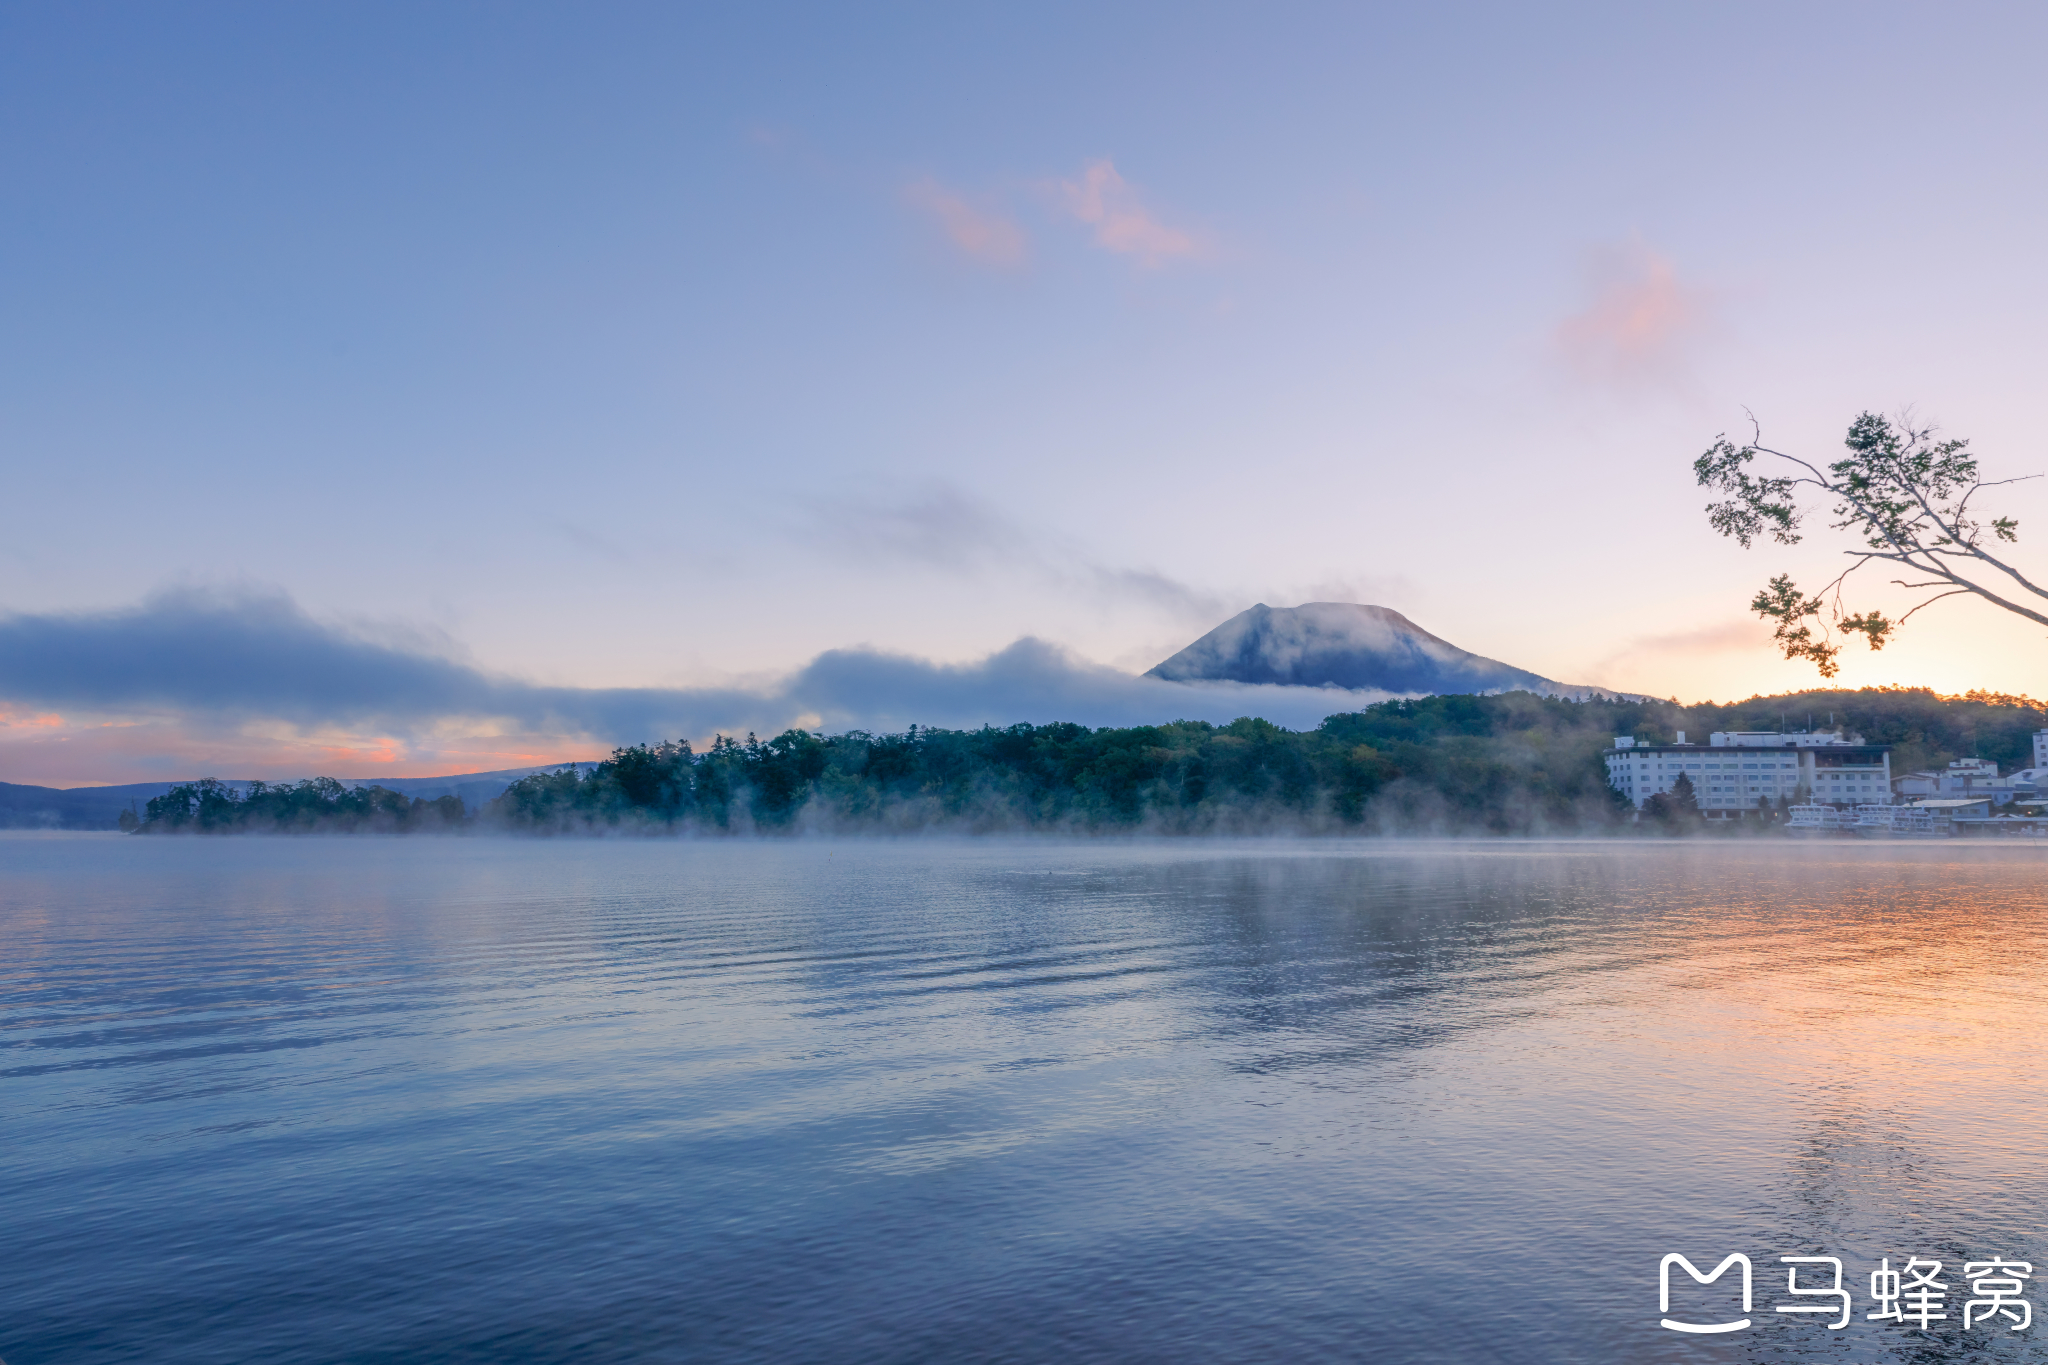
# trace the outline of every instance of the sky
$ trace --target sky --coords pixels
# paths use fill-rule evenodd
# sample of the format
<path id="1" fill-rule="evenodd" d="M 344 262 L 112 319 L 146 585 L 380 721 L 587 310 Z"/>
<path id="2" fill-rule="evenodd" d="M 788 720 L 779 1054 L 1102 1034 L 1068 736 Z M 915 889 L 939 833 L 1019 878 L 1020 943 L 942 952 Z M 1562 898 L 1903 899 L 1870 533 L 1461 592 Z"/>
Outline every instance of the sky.
<path id="1" fill-rule="evenodd" d="M 1702 701 L 1817 685 L 1745 608 L 1772 573 L 1818 582 L 1836 571 L 1839 541 L 1743 550 L 1708 527 L 1689 464 L 1723 431 L 1830 460 L 1858 412 L 1913 410 L 2007 477 L 2048 472 L 2034 393 L 2048 353 L 2048 184 L 2036 173 L 2048 102 L 2035 68 L 2048 13 L 2013 5 L 751 5 L 0 5 L 0 465 L 10 513 L 0 545 L 0 780 L 65 786 L 199 776 L 423 775 L 599 756 L 615 743 L 756 728 L 1269 717 L 1309 725 L 1329 698 L 1170 690 L 1134 676 L 1254 602 L 1357 601 L 1390 607 L 1461 647 L 1556 679 Z M 2048 632 L 1988 606 L 1943 602 L 1880 653 L 1847 650 L 1839 682 L 2041 693 Z M 1997 490 L 2035 568 L 2048 530 L 2048 482 Z M 1850 605 L 1901 608 L 1877 580 Z"/>

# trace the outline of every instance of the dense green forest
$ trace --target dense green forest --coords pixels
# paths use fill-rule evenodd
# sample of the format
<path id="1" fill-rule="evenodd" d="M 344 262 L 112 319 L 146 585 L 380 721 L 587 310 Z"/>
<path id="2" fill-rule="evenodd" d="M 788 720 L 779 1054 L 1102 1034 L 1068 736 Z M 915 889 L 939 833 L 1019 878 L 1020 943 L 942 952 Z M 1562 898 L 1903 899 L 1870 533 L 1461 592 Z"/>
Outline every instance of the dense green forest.
<path id="1" fill-rule="evenodd" d="M 1572 705 L 1521 694 L 1519 698 L 1438 697 L 1329 718 L 1313 732 L 1291 732 L 1254 718 L 1219 726 L 1194 721 L 1106 730 L 1062 723 L 960 731 L 915 728 L 904 734 L 818 736 L 795 730 L 765 741 L 720 739 L 703 755 L 675 743 L 625 748 L 587 774 L 536 775 L 516 783 L 484 813 L 491 823 L 524 831 L 566 831 L 596 826 L 685 826 L 709 829 L 907 830 L 934 826 L 976 831 L 1018 830 L 1231 833 L 1381 829 L 1454 829 L 1502 833 L 1609 826 L 1618 807 L 1596 761 L 1599 725 Z"/>
<path id="2" fill-rule="evenodd" d="M 1810 692 L 1727 704 L 1555 699 L 1520 693 L 1394 701 L 1327 718 L 1313 731 L 1293 732 L 1250 717 L 1221 727 L 1198 721 L 1103 729 L 1061 724 L 825 736 L 794 729 L 769 740 L 719 738 L 703 753 L 669 742 L 625 746 L 589 770 L 530 775 L 472 817 L 451 797 L 428 803 L 375 787 L 346 789 L 329 779 L 236 792 L 216 782 L 190 784 L 150 802 L 141 831 L 359 831 L 476 828 L 530 833 L 864 831 L 1243 833 L 1554 834 L 1677 830 L 1687 817 L 1638 825 L 1626 801 L 1607 786 L 1600 754 L 1618 734 L 1664 743 L 1682 729 L 1695 744 L 1719 730 L 1843 729 L 1894 747 L 1894 773 L 1973 755 L 1996 760 L 2004 771 L 2030 764 L 2032 732 L 2048 723 L 2048 710 L 2028 698 L 1979 693 L 1944 698 L 1921 688 Z"/>

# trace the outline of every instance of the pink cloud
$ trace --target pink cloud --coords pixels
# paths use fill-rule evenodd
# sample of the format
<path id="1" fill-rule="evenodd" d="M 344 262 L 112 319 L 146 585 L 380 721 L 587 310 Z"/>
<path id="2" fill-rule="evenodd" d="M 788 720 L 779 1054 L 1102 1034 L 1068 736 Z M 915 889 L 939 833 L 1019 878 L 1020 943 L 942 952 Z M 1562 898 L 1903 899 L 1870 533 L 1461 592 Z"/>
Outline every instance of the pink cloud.
<path id="1" fill-rule="evenodd" d="M 1712 295 L 1680 281 L 1672 262 L 1637 242 L 1598 253 L 1589 274 L 1591 304 L 1559 325 L 1553 339 L 1560 356 L 1583 379 L 1629 387 L 1683 382 L 1691 350 L 1712 325 Z"/>
<path id="2" fill-rule="evenodd" d="M 227 723 L 186 716 L 143 714 L 118 716 L 41 717 L 30 725 L 0 726 L 0 770 L 10 782 L 61 787 L 216 777 L 290 781 L 318 775 L 373 780 L 379 776 L 420 777 L 529 767 L 601 757 L 607 747 L 584 736 L 555 734 L 415 735 L 403 737 L 329 730 L 305 733 L 288 726 Z"/>
<path id="3" fill-rule="evenodd" d="M 1060 181 L 1058 188 L 1063 205 L 1075 218 L 1094 227 L 1097 244 L 1110 251 L 1136 256 L 1144 265 L 1155 266 L 1172 259 L 1199 256 L 1200 248 L 1193 235 L 1165 224 L 1139 203 L 1137 195 L 1108 159 L 1090 163 L 1079 181 Z"/>
<path id="4" fill-rule="evenodd" d="M 930 215 L 955 248 L 969 258 L 988 265 L 1010 268 L 1023 264 L 1028 252 L 1028 239 L 1022 228 L 1001 213 L 978 207 L 928 177 L 911 184 L 905 192 L 908 203 Z"/>

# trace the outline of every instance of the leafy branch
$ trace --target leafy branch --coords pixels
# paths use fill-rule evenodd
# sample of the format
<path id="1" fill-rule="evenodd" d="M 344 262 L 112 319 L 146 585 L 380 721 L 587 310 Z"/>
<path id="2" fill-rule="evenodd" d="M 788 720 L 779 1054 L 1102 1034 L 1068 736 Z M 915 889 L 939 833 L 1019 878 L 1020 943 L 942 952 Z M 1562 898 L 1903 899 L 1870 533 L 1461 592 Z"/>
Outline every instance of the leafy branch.
<path id="1" fill-rule="evenodd" d="M 1970 507 L 1977 493 L 2022 479 L 1983 480 L 1965 439 L 1938 440 L 1933 426 L 1916 426 L 1908 414 L 1894 421 L 1865 411 L 1851 424 L 1845 441 L 1849 454 L 1823 467 L 1762 444 L 1761 432 L 1752 416 L 1752 441 L 1739 447 L 1722 435 L 1693 465 L 1698 483 L 1725 496 L 1705 509 L 1711 526 L 1748 549 L 1765 536 L 1782 545 L 1799 544 L 1811 509 L 1800 504 L 1805 489 L 1816 490 L 1829 515 L 1829 529 L 1851 536 L 1847 567 L 1819 591 L 1808 594 L 1783 573 L 1771 579 L 1750 605 L 1756 615 L 1776 623 L 1774 638 L 1788 659 L 1810 659 L 1824 678 L 1839 672 L 1837 635 L 1863 634 L 1872 650 L 1880 650 L 1912 615 L 1947 596 L 1972 595 L 2048 627 L 2048 593 L 1986 546 L 2017 542 L 2018 520 L 2008 516 L 1981 522 Z M 1911 591 L 1934 591 L 1894 621 L 1878 611 L 1849 612 L 1842 597 L 1849 577 L 1872 564 L 1890 564 L 1909 575 L 1890 582 Z M 1760 454 L 1782 462 L 1777 473 L 1756 473 L 1750 468 Z"/>

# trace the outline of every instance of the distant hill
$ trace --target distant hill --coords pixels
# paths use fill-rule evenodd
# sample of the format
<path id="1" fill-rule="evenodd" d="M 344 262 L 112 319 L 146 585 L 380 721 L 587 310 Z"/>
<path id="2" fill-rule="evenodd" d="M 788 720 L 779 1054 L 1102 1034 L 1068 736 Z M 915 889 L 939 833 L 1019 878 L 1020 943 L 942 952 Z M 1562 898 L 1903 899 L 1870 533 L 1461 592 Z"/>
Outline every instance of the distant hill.
<path id="1" fill-rule="evenodd" d="M 120 812 L 130 808 L 140 812 L 151 799 L 162 795 L 179 783 L 155 782 L 67 789 L 0 783 L 0 829 L 111 830 L 117 828 Z M 513 781 L 536 772 L 553 772 L 571 765 L 585 772 L 594 765 L 589 762 L 422 778 L 367 777 L 338 779 L 346 786 L 379 786 L 428 801 L 448 794 L 459 796 L 472 811 L 501 794 Z M 229 786 L 246 791 L 248 779 L 223 779 Z"/>
<path id="2" fill-rule="evenodd" d="M 1273 608 L 1261 603 L 1230 619 L 1149 671 L 1148 676 L 1179 682 L 1212 681 L 1330 687 L 1414 695 L 1481 694 L 1517 690 L 1560 696 L 1613 695 L 1593 687 L 1566 684 L 1457 648 L 1387 607 L 1321 601 L 1292 608 Z"/>
<path id="3" fill-rule="evenodd" d="M 596 765 L 591 762 L 546 765 L 535 767 L 421 778 L 397 778 L 383 777 L 338 779 L 346 786 L 380 786 L 414 798 L 433 800 L 446 795 L 459 796 L 472 811 L 500 795 L 514 781 L 534 773 L 552 773 L 571 766 L 584 773 Z"/>
<path id="4" fill-rule="evenodd" d="M 138 810 L 151 798 L 164 794 L 172 783 L 154 783 L 72 789 L 68 790 L 0 782 L 0 829 L 110 830 L 116 828 L 120 812 L 133 802 Z"/>

